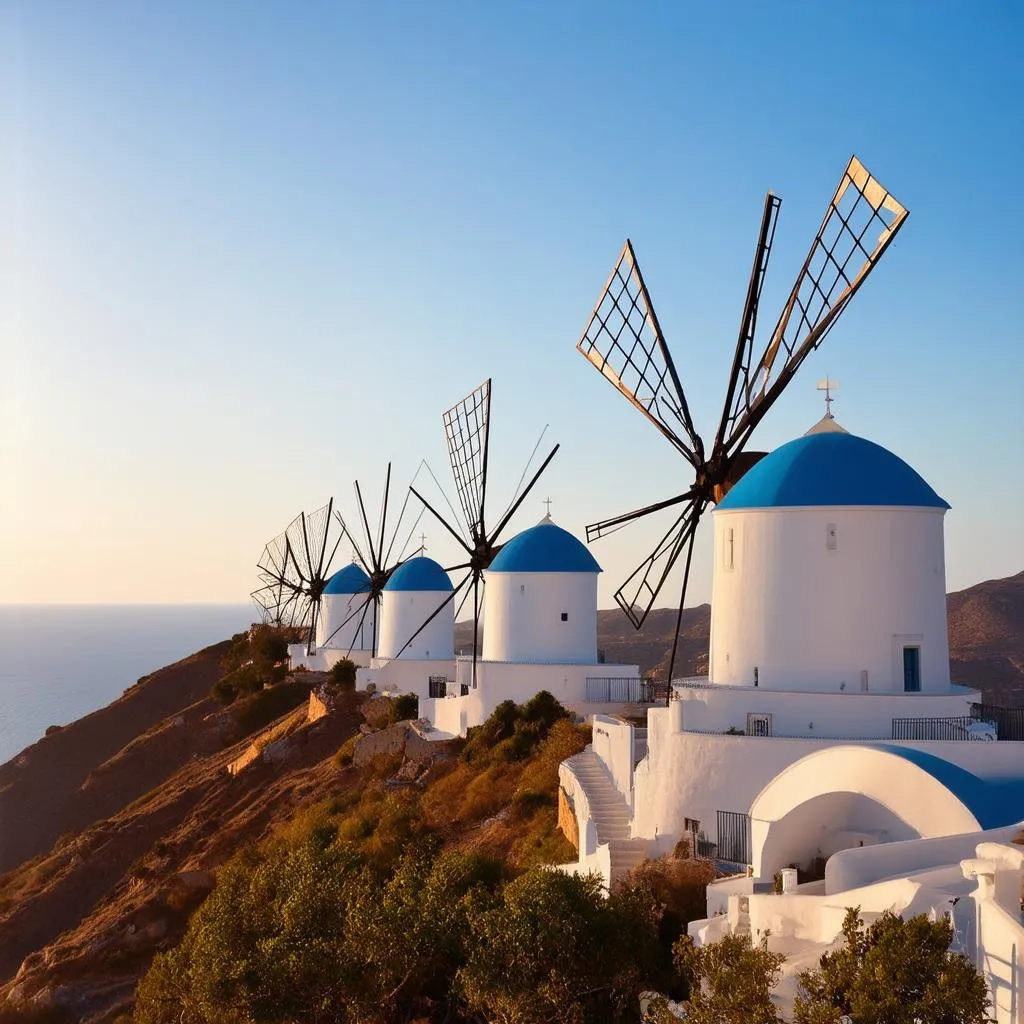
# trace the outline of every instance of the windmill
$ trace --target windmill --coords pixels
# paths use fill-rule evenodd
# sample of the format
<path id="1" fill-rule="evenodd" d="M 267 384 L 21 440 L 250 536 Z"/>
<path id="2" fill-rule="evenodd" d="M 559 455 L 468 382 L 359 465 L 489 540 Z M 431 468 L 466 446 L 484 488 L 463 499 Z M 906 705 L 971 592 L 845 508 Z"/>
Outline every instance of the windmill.
<path id="1" fill-rule="evenodd" d="M 407 492 L 390 538 L 387 534 L 387 519 L 390 495 L 391 462 L 387 466 L 383 498 L 376 532 L 371 529 L 358 480 L 354 485 L 363 535 L 358 539 L 337 510 L 334 515 L 343 533 L 351 543 L 355 558 L 362 566 L 369 578 L 369 593 L 367 599 L 344 620 L 325 641 L 326 644 L 356 616 L 360 616 L 358 627 L 354 635 L 361 636 L 367 615 L 372 607 L 372 629 L 371 656 L 376 656 L 379 612 L 384 588 L 393 573 L 405 559 L 405 552 L 422 516 L 422 510 L 415 520 L 403 545 L 395 556 L 395 547 L 408 502 Z"/>
<path id="2" fill-rule="evenodd" d="M 274 609 L 276 616 L 287 616 L 290 624 L 308 627 L 307 654 L 314 653 L 322 594 L 330 575 L 330 567 L 343 535 L 333 525 L 333 497 L 327 504 L 311 513 L 300 512 L 284 532 L 266 546 L 258 564 L 262 586 L 253 596 L 261 604 L 261 598 Z"/>
<path id="3" fill-rule="evenodd" d="M 616 591 L 615 600 L 639 630 L 674 565 L 685 554 L 685 566 L 669 674 L 671 680 L 697 525 L 708 505 L 720 501 L 731 486 L 764 454 L 745 450 L 751 435 L 811 351 L 818 347 L 900 229 L 908 213 L 854 156 L 849 162 L 771 336 L 756 362 L 754 344 L 759 303 L 782 201 L 771 192 L 767 194 L 722 415 L 709 454 L 694 426 L 682 385 L 649 296 L 631 243 L 628 239 L 576 348 L 675 446 L 694 471 L 694 482 L 683 493 L 587 527 L 588 543 L 663 508 L 683 506 L 679 514 L 652 552 Z"/>
<path id="4" fill-rule="evenodd" d="M 499 537 L 559 449 L 558 443 L 554 446 L 524 489 L 518 493 L 530 464 L 522 475 L 512 500 L 494 528 L 490 530 L 486 524 L 486 505 L 488 473 L 491 382 L 490 377 L 442 416 L 461 517 L 452 509 L 455 524 L 445 518 L 412 486 L 410 490 L 456 540 L 469 560 L 452 567 L 448 571 L 469 570 L 449 597 L 421 626 L 405 646 L 465 587 L 471 583 L 473 598 L 473 680 L 475 685 L 483 576 L 500 548 Z"/>

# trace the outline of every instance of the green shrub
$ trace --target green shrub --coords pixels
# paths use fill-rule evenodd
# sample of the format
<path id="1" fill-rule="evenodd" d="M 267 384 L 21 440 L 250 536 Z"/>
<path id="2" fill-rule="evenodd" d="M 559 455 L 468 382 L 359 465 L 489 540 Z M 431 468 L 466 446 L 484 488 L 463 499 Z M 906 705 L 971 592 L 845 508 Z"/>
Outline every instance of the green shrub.
<path id="1" fill-rule="evenodd" d="M 236 738 L 241 738 L 256 730 L 264 727 L 308 700 L 311 687 L 303 682 L 292 681 L 280 683 L 263 689 L 252 695 L 236 701 L 232 706 L 231 714 L 235 724 Z"/>
<path id="2" fill-rule="evenodd" d="M 356 682 L 357 666 L 349 658 L 343 658 L 334 664 L 329 671 L 330 682 L 339 689 L 348 690 L 354 689 Z"/>
<path id="3" fill-rule="evenodd" d="M 415 720 L 418 716 L 418 696 L 414 694 L 404 694 L 396 698 L 392 699 L 389 711 L 389 719 L 392 724 L 400 721 Z"/>

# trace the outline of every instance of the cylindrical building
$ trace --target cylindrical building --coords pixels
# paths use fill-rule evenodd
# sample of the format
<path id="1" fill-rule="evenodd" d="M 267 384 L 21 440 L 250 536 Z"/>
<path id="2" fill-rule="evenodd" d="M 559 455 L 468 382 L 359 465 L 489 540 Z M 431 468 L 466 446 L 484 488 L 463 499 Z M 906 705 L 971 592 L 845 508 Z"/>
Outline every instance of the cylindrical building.
<path id="1" fill-rule="evenodd" d="M 761 460 L 743 476 L 714 511 L 715 558 L 709 675 L 711 683 L 784 690 L 898 692 L 950 690 L 942 520 L 949 507 L 911 467 L 883 447 L 834 427 L 790 441 Z"/>
<path id="2" fill-rule="evenodd" d="M 574 536 L 547 519 L 517 535 L 503 546 L 485 574 L 483 657 L 485 661 L 594 664 L 597 660 L 597 576 L 602 570 L 585 546 Z"/>
<path id="3" fill-rule="evenodd" d="M 328 581 L 322 595 L 320 617 L 317 630 L 317 647 L 336 650 L 369 650 L 372 646 L 372 633 L 374 618 L 372 609 L 363 614 L 370 591 L 369 577 L 357 563 L 351 563 L 335 573 Z"/>
<path id="4" fill-rule="evenodd" d="M 449 577 L 437 562 L 424 555 L 407 560 L 392 575 L 383 589 L 377 657 L 381 659 L 426 660 L 453 660 L 455 602 L 451 598 L 453 587 Z M 424 623 L 447 600 L 445 605 L 424 628 Z"/>

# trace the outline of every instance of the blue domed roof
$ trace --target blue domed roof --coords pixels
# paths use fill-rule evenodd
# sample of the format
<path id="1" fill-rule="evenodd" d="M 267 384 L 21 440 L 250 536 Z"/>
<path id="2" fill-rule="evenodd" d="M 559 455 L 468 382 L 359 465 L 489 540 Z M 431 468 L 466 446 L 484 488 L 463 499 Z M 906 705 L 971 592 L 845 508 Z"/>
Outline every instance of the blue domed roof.
<path id="1" fill-rule="evenodd" d="M 893 506 L 949 509 L 949 505 L 904 461 L 880 445 L 844 432 L 825 432 L 806 435 L 783 445 L 756 463 L 729 492 L 718 506 L 720 510 L 755 508 L 806 506 Z"/>
<path id="2" fill-rule="evenodd" d="M 600 573 L 601 568 L 589 551 L 574 535 L 549 521 L 545 520 L 515 536 L 503 546 L 489 567 L 490 572 L 555 572 Z"/>
<path id="3" fill-rule="evenodd" d="M 385 591 L 422 592 L 450 592 L 454 589 L 449 577 L 440 564 L 427 556 L 418 556 L 403 563 L 392 575 L 384 588 Z"/>
<path id="4" fill-rule="evenodd" d="M 340 594 L 350 594 L 367 592 L 370 588 L 369 578 L 363 569 L 355 563 L 350 563 L 330 577 L 323 591 L 323 595 Z"/>

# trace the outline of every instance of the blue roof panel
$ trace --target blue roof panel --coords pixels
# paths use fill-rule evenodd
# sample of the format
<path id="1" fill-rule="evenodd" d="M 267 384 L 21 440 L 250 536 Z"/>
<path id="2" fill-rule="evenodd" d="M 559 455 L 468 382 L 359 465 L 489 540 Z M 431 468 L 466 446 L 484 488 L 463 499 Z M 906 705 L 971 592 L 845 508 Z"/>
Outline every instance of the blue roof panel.
<path id="1" fill-rule="evenodd" d="M 556 572 L 601 573 L 601 568 L 587 548 L 572 534 L 551 522 L 545 521 L 518 534 L 504 545 L 489 567 L 490 572 Z"/>
<path id="2" fill-rule="evenodd" d="M 369 578 L 363 569 L 355 563 L 350 563 L 330 577 L 323 591 L 323 595 L 338 594 L 350 594 L 367 592 L 370 588 Z"/>
<path id="3" fill-rule="evenodd" d="M 949 509 L 948 505 L 911 466 L 880 445 L 844 432 L 822 432 L 801 437 L 783 445 L 756 463 L 729 492 L 717 507 L 721 510 L 756 508 L 813 506 L 886 506 Z"/>
<path id="4" fill-rule="evenodd" d="M 454 589 L 449 577 L 439 563 L 426 556 L 418 556 L 403 563 L 392 575 L 383 590 L 387 591 L 426 592 L 450 592 Z"/>

